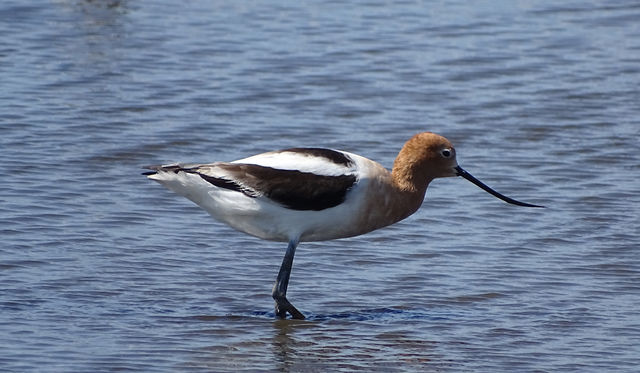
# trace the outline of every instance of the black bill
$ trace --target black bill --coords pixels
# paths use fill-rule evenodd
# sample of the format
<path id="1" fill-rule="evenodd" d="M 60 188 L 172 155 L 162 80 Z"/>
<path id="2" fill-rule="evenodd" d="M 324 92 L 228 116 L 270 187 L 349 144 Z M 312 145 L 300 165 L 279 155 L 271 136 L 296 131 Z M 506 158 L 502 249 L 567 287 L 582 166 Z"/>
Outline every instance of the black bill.
<path id="1" fill-rule="evenodd" d="M 471 182 L 482 189 L 496 197 L 508 203 L 520 206 L 529 207 L 534 207 L 541 208 L 545 206 L 542 206 L 521 202 L 505 196 L 499 193 L 483 183 L 470 174 L 459 166 L 455 167 L 455 169 L 457 171 L 457 175 L 462 177 Z"/>

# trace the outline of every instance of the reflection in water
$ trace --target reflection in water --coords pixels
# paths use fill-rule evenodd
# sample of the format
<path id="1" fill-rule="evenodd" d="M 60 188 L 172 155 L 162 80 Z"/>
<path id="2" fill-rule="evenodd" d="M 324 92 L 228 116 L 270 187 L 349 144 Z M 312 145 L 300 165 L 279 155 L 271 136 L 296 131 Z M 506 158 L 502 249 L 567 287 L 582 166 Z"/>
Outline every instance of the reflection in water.
<path id="1" fill-rule="evenodd" d="M 423 311 L 392 311 L 384 309 L 372 309 L 349 315 L 311 317 L 305 320 L 278 320 L 273 318 L 273 313 L 256 316 L 198 316 L 187 318 L 184 327 L 192 327 L 194 322 L 201 322 L 200 327 L 184 333 L 179 337 L 189 339 L 199 338 L 204 340 L 206 345 L 188 365 L 203 366 L 224 370 L 242 368 L 257 369 L 264 367 L 268 370 L 283 372 L 331 371 L 336 369 L 359 370 L 373 367 L 385 371 L 393 370 L 399 367 L 423 371 L 438 370 L 445 364 L 449 365 L 436 350 L 437 345 L 434 341 L 422 339 L 419 327 L 428 319 Z M 447 320 L 439 316 L 438 322 L 446 324 Z M 272 331 L 269 336 L 264 330 Z"/>
<path id="2" fill-rule="evenodd" d="M 300 320 L 277 320 L 273 322 L 274 331 L 273 342 L 273 350 L 275 360 L 279 366 L 278 370 L 284 372 L 289 372 L 293 365 L 297 365 L 299 353 L 297 355 L 296 347 L 298 344 L 294 336 L 296 331 L 296 327 L 302 324 L 311 324 L 311 322 Z"/>
<path id="3" fill-rule="evenodd" d="M 333 369 L 365 369 L 374 367 L 381 370 L 410 369 L 418 369 L 423 371 L 438 370 L 443 363 L 434 351 L 435 342 L 419 339 L 412 330 L 410 320 L 396 314 L 396 321 L 408 327 L 390 327 L 387 313 L 372 310 L 369 314 L 369 322 L 363 322 L 360 315 L 352 315 L 353 318 L 345 317 L 334 318 L 330 317 L 322 317 L 323 321 L 301 320 L 277 320 L 273 322 L 274 333 L 272 343 L 272 350 L 280 371 L 329 371 Z M 410 312 L 403 316 L 411 316 Z M 363 334 L 363 329 L 369 330 Z"/>

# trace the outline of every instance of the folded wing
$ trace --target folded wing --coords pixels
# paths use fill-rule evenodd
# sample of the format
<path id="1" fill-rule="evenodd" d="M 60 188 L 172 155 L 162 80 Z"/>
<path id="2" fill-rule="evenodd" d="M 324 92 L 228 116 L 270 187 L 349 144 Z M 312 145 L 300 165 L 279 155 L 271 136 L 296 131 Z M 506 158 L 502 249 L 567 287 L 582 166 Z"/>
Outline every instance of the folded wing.
<path id="1" fill-rule="evenodd" d="M 355 165 L 345 153 L 329 149 L 307 148 L 297 148 L 274 152 L 266 153 L 230 163 L 218 162 L 209 164 L 154 166 L 148 167 L 157 172 L 184 172 L 198 175 L 204 180 L 217 187 L 242 193 L 251 198 L 266 198 L 287 208 L 295 210 L 322 210 L 336 206 L 344 202 L 348 192 L 358 181 Z"/>

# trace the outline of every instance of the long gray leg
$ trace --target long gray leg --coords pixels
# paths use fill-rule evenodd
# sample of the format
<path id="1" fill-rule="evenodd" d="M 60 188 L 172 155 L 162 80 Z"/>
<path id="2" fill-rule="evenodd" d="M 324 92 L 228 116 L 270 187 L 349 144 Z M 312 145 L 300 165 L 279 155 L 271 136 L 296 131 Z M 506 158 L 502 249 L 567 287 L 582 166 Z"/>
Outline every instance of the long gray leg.
<path id="1" fill-rule="evenodd" d="M 287 300 L 286 295 L 294 257 L 296 248 L 298 244 L 298 239 L 289 241 L 289 243 L 272 292 L 272 296 L 275 301 L 275 313 L 278 318 L 286 318 L 287 311 L 295 319 L 305 319 L 304 315 L 300 312 Z"/>

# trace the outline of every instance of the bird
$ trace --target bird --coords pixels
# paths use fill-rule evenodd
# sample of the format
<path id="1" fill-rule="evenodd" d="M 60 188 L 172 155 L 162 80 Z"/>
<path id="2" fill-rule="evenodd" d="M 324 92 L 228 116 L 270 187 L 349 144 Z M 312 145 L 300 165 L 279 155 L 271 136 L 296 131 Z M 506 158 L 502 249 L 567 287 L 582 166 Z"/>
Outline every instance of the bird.
<path id="1" fill-rule="evenodd" d="M 417 211 L 423 202 L 427 188 L 434 179 L 460 176 L 505 202 L 519 206 L 539 208 L 543 206 L 526 203 L 504 196 L 480 181 L 458 165 L 455 147 L 445 137 L 431 132 L 422 132 L 413 136 L 403 145 L 394 162 L 391 171 L 372 160 L 349 152 L 327 148 L 299 147 L 267 152 L 230 162 L 216 162 L 200 164 L 177 163 L 143 167 L 149 170 L 144 175 L 202 207 L 215 219 L 239 231 L 266 240 L 288 243 L 272 292 L 275 303 L 275 317 L 285 319 L 289 313 L 292 319 L 305 319 L 304 315 L 288 300 L 286 296 L 296 248 L 300 242 L 331 240 L 361 235 L 401 221 Z"/>

